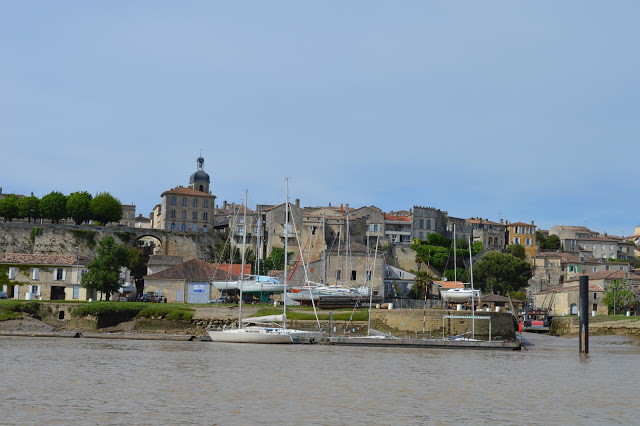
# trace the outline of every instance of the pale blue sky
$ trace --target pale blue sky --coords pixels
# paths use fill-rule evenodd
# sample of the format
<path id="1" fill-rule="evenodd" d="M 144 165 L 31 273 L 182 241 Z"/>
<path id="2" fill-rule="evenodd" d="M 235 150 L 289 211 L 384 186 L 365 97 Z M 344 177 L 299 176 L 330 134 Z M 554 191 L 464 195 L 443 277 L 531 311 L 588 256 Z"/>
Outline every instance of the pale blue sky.
<path id="1" fill-rule="evenodd" d="M 2 150 L 0 181 L 3 191 L 42 196 L 51 191 L 108 191 L 146 216 L 159 201 L 162 191 L 187 184 L 201 150 L 217 199 L 239 202 L 247 188 L 251 205 L 284 201 L 284 176 L 290 177 L 290 199 L 300 198 L 303 206 L 348 203 L 353 206 L 376 205 L 388 212 L 423 205 L 437 207 L 456 217 L 482 216 L 491 220 L 534 221 L 540 227 L 585 224 L 596 231 L 629 235 L 640 222 L 635 161 L 640 133 L 640 30 L 638 1 L 489 2 L 370 1 L 324 2 L 277 1 L 233 2 L 194 1 L 5 1 L 0 3 L 0 135 Z"/>

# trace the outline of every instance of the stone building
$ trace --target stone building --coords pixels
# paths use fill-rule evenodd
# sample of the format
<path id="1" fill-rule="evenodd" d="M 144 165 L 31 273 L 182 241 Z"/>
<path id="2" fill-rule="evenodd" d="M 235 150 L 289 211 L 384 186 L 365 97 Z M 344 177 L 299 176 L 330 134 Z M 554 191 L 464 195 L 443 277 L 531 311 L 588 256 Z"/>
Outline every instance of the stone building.
<path id="1" fill-rule="evenodd" d="M 211 232 L 213 228 L 215 211 L 215 196 L 210 193 L 210 177 L 203 169 L 204 159 L 200 156 L 197 160 L 197 171 L 192 174 L 187 188 L 180 186 L 161 193 L 162 203 L 154 207 L 153 218 L 153 228 L 172 231 L 193 232 Z"/>
<path id="2" fill-rule="evenodd" d="M 5 253 L 0 256 L 0 262 L 7 270 L 7 278 L 15 284 L 4 284 L 1 290 L 6 292 L 9 298 L 15 299 L 72 300 L 87 300 L 91 298 L 96 299 L 97 291 L 83 288 L 80 283 L 82 275 L 87 272 L 85 265 L 88 260 L 72 255 Z"/>
<path id="3" fill-rule="evenodd" d="M 413 215 L 412 238 L 413 239 L 425 240 L 428 234 L 436 233 L 445 236 L 447 231 L 447 221 L 448 213 L 432 207 L 413 206 Z"/>
<path id="4" fill-rule="evenodd" d="M 398 215 L 389 213 L 385 215 L 384 229 L 385 237 L 389 243 L 394 245 L 399 244 L 403 244 L 407 245 L 411 244 L 412 230 L 412 217 L 408 215 Z"/>
<path id="5" fill-rule="evenodd" d="M 472 227 L 473 238 L 472 239 L 473 242 L 482 242 L 483 248 L 485 250 L 501 251 L 506 248 L 505 240 L 506 236 L 506 227 L 502 221 L 499 223 L 480 218 L 471 218 L 466 220 Z"/>

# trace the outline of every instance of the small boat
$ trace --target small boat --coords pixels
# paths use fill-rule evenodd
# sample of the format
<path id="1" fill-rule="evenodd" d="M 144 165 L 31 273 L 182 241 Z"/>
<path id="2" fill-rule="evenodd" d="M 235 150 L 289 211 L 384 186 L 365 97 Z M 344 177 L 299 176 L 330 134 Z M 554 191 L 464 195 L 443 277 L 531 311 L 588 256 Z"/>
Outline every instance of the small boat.
<path id="1" fill-rule="evenodd" d="M 480 289 L 460 288 L 453 288 L 441 292 L 441 296 L 444 301 L 451 302 L 466 302 L 471 301 L 473 295 L 473 299 L 479 299 L 481 295 Z"/>
<path id="2" fill-rule="evenodd" d="M 284 289 L 284 285 L 277 280 L 271 277 L 258 275 L 249 276 L 249 279 L 234 281 L 215 281 L 211 283 L 218 291 L 240 290 L 241 285 L 244 293 L 258 293 L 269 294 L 282 293 Z"/>

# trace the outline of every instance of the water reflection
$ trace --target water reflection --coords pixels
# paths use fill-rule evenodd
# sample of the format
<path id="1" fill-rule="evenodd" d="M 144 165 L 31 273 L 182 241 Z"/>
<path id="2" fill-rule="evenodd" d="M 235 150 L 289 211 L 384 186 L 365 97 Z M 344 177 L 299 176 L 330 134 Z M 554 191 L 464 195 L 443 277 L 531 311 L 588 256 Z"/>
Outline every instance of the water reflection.
<path id="1" fill-rule="evenodd" d="M 0 338 L 0 352 L 5 360 L 16 360 L 1 374 L 4 390 L 0 408 L 5 423 L 85 424 L 89 423 L 166 424 L 301 424 L 355 423 L 398 424 L 490 422 L 539 424 L 588 422 L 592 423 L 635 422 L 635 386 L 629 378 L 635 368 L 639 347 L 635 341 L 617 337 L 591 338 L 589 355 L 579 355 L 577 340 L 532 335 L 528 337 L 532 344 L 527 352 L 469 351 L 389 348 L 365 348 L 297 345 L 287 346 L 262 346 L 184 342 L 72 339 Z"/>

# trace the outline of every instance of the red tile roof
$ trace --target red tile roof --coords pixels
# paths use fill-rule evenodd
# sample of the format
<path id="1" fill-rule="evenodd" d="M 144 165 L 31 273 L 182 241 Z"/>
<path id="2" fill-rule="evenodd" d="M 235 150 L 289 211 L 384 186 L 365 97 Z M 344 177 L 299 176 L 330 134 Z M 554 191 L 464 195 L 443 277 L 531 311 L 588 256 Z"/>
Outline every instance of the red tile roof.
<path id="1" fill-rule="evenodd" d="M 385 214 L 385 220 L 390 221 L 410 222 L 412 222 L 412 221 L 409 217 L 405 216 L 398 216 L 389 214 Z"/>
<path id="2" fill-rule="evenodd" d="M 432 281 L 435 283 L 442 289 L 465 288 L 464 283 L 457 281 Z"/>
<path id="3" fill-rule="evenodd" d="M 203 197 L 214 198 L 214 196 L 210 194 L 196 190 L 197 189 L 182 187 L 177 187 L 175 188 L 164 192 L 160 195 L 163 196 L 166 194 L 187 195 L 192 196 L 199 196 Z"/>

